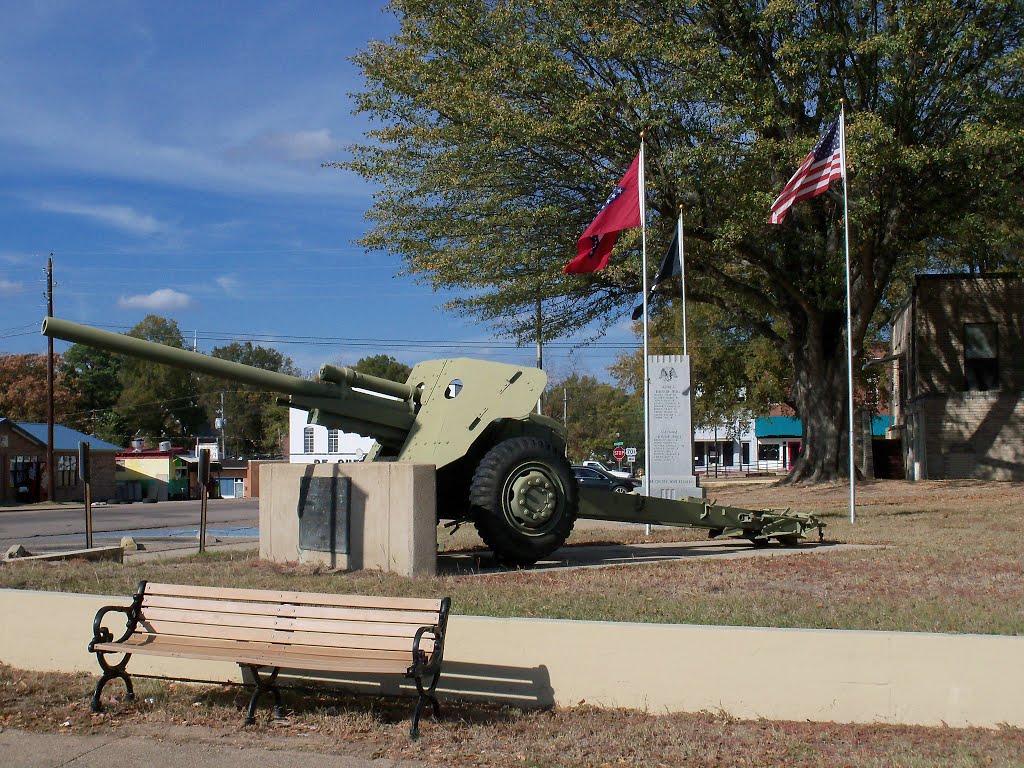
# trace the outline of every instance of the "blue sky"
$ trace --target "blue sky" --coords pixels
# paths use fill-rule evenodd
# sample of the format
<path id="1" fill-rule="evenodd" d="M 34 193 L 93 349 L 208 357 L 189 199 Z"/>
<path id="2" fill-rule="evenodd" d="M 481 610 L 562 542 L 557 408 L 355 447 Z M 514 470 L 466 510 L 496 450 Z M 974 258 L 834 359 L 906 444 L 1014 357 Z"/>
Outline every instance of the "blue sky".
<path id="1" fill-rule="evenodd" d="M 0 354 L 46 351 L 37 327 L 45 312 L 45 262 L 54 253 L 56 316 L 125 331 L 151 312 L 174 318 L 189 339 L 197 335 L 200 350 L 245 337 L 277 348 L 309 371 L 324 361 L 355 362 L 359 357 L 384 351 L 410 364 L 429 357 L 468 356 L 533 364 L 534 347 L 516 348 L 484 326 L 438 309 L 447 296 L 402 275 L 398 259 L 356 246 L 374 190 L 354 175 L 321 166 L 321 162 L 347 158 L 346 146 L 360 139 L 368 123 L 352 115 L 349 94 L 362 84 L 350 57 L 372 40 L 387 38 L 398 26 L 379 2 L 212 3 L 64 2 L 5 3 L 0 31 Z M 623 346 L 637 343 L 623 319 L 597 345 L 554 344 L 545 349 L 545 367 L 556 377 L 575 370 L 601 375 Z M 566 243 L 566 261 L 574 255 L 574 243 Z"/>

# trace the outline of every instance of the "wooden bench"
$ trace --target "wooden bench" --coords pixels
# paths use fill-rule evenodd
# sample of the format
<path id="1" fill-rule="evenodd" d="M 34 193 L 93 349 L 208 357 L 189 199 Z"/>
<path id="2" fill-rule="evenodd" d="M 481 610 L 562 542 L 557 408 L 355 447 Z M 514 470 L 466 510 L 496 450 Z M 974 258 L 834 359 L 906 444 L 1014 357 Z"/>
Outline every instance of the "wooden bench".
<path id="1" fill-rule="evenodd" d="M 420 599 L 326 594 L 142 583 L 129 606 L 105 606 L 96 613 L 89 652 L 96 653 L 102 672 L 91 702 L 92 711 L 101 712 L 100 695 L 105 684 L 116 677 L 124 680 L 129 701 L 134 697 L 131 680 L 125 669 L 132 655 L 149 654 L 187 659 L 223 660 L 250 670 L 256 685 L 246 712 L 245 725 L 254 724 L 257 701 L 266 691 L 274 694 L 274 717 L 282 717 L 282 701 L 276 678 L 281 669 L 345 673 L 395 674 L 414 679 L 418 693 L 410 731 L 411 738 L 417 738 L 419 719 L 425 704 L 430 701 L 436 718 L 441 714 L 435 691 L 440 674 L 450 599 Z M 112 612 L 124 612 L 128 621 L 124 632 L 118 640 L 104 624 L 105 615 Z M 115 664 L 108 663 L 107 655 L 125 656 Z"/>

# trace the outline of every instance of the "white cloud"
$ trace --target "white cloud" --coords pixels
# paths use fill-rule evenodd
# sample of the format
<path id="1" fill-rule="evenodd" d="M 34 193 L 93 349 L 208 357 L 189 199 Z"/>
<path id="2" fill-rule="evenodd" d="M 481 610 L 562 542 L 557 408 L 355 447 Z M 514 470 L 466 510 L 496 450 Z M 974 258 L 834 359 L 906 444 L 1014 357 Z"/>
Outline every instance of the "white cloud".
<path id="1" fill-rule="evenodd" d="M 317 169 L 321 162 L 332 160 L 342 147 L 342 142 L 333 138 L 329 129 L 318 129 L 287 132 L 265 132 L 229 148 L 226 152 L 228 158 L 235 161 L 248 160 L 265 161 L 269 160 L 304 164 Z"/>
<path id="2" fill-rule="evenodd" d="M 192 300 L 189 295 L 170 289 L 165 288 L 156 290 L 149 294 L 119 297 L 118 306 L 123 309 L 137 309 L 163 311 L 185 309 L 192 305 Z"/>
<path id="3" fill-rule="evenodd" d="M 24 289 L 24 284 L 21 282 L 8 280 L 4 278 L 0 278 L 0 296 L 9 296 L 21 293 Z"/>
<path id="4" fill-rule="evenodd" d="M 218 276 L 215 281 L 220 288 L 226 292 L 231 293 L 235 292 L 240 286 L 240 282 L 236 277 L 229 275 Z"/>
<path id="5" fill-rule="evenodd" d="M 52 200 L 40 202 L 40 207 L 44 210 L 87 218 L 134 234 L 149 235 L 165 230 L 166 226 L 151 215 L 139 212 L 129 206 L 117 205 L 96 205 Z"/>

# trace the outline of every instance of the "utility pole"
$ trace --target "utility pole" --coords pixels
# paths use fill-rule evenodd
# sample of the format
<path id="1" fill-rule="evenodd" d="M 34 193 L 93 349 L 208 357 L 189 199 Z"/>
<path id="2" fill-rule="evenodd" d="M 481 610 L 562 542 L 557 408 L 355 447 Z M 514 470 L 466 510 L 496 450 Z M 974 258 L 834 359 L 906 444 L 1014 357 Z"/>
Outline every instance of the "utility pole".
<path id="1" fill-rule="evenodd" d="M 565 452 L 567 458 L 568 456 L 569 445 L 568 436 L 567 407 L 568 398 L 567 395 L 567 388 L 563 386 L 563 424 L 566 428 L 567 439 L 566 440 L 566 447 Z"/>
<path id="2" fill-rule="evenodd" d="M 220 459 L 222 462 L 226 456 L 225 419 L 225 395 L 224 391 L 220 391 L 220 416 L 219 420 L 220 440 L 220 449 L 219 453 Z"/>
<path id="3" fill-rule="evenodd" d="M 55 382 L 53 337 L 47 336 L 47 428 L 46 469 L 48 501 L 54 502 L 56 495 L 54 457 L 54 396 Z M 54 317 L 53 298 L 53 256 L 51 252 L 47 265 L 47 316 Z"/>
<path id="4" fill-rule="evenodd" d="M 536 317 L 535 324 L 536 340 L 537 368 L 543 369 L 543 354 L 542 331 L 542 300 L 538 294 L 536 305 Z M 542 414 L 542 396 L 538 398 L 537 407 L 538 416 Z"/>

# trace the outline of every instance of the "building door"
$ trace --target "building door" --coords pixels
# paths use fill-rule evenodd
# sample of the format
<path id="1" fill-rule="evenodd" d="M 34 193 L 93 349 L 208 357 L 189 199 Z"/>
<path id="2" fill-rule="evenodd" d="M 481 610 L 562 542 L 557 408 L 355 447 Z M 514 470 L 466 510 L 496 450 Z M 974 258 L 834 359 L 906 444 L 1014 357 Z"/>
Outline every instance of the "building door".
<path id="1" fill-rule="evenodd" d="M 734 444 L 730 440 L 725 442 L 721 443 L 721 462 L 724 467 L 731 468 L 734 464 Z"/>
<path id="2" fill-rule="evenodd" d="M 787 469 L 792 469 L 796 461 L 799 456 L 801 444 L 800 442 L 787 442 Z"/>

